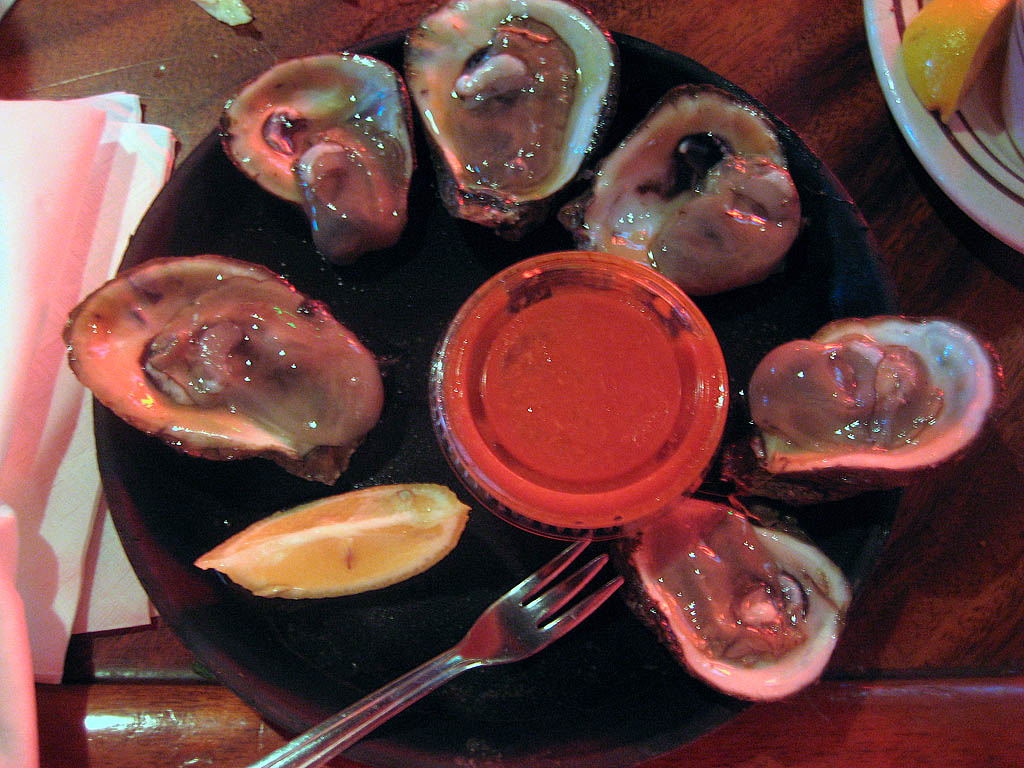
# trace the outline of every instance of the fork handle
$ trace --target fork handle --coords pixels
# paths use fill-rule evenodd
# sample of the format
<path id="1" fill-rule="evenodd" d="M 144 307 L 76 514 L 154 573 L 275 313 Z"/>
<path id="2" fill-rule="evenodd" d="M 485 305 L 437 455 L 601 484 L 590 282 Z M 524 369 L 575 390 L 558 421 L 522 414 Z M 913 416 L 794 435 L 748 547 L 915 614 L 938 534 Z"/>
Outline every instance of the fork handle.
<path id="1" fill-rule="evenodd" d="M 313 768 L 332 758 L 389 719 L 457 675 L 479 664 L 476 660 L 463 658 L 455 648 L 441 654 L 426 662 L 317 725 L 255 763 L 248 768 Z"/>

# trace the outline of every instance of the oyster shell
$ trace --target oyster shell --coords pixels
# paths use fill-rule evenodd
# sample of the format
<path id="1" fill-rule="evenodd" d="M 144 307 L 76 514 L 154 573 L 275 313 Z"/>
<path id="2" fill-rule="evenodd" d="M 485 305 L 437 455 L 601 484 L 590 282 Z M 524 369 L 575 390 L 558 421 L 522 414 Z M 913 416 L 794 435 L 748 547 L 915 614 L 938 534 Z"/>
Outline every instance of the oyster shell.
<path id="1" fill-rule="evenodd" d="M 232 162 L 271 194 L 302 206 L 311 222 L 315 248 L 333 263 L 348 264 L 364 252 L 380 250 L 397 243 L 406 225 L 408 192 L 415 161 L 411 137 L 411 113 L 407 92 L 399 74 L 386 63 L 368 56 L 344 53 L 315 55 L 281 62 L 249 83 L 225 107 L 221 120 L 222 143 Z"/>
<path id="2" fill-rule="evenodd" d="M 772 122 L 760 109 L 720 89 L 707 85 L 685 85 L 670 89 L 626 139 L 600 163 L 589 191 L 562 209 L 560 219 L 581 249 L 604 251 L 652 265 L 693 295 L 708 295 L 760 282 L 778 268 L 801 228 L 800 197 L 786 168 L 786 160 Z"/>
<path id="3" fill-rule="evenodd" d="M 576 176 L 588 154 L 595 148 L 612 113 L 617 84 L 617 50 L 611 38 L 584 9 L 562 0 L 454 0 L 425 17 L 407 38 L 405 72 L 412 97 L 421 117 L 435 157 L 441 199 L 452 216 L 494 228 L 501 234 L 514 239 L 546 216 L 552 197 Z"/>
<path id="4" fill-rule="evenodd" d="M 789 342 L 768 353 L 755 370 L 748 388 L 751 415 L 758 431 L 753 439 L 728 448 L 723 455 L 723 474 L 747 492 L 799 503 L 839 499 L 867 490 L 902 487 L 916 481 L 934 468 L 960 456 L 976 441 L 998 404 L 1002 374 L 998 362 L 984 343 L 963 327 L 947 319 L 882 316 L 864 319 L 840 319 L 825 326 L 809 339 Z"/>
<path id="5" fill-rule="evenodd" d="M 296 475 L 331 484 L 347 465 L 350 455 L 380 417 L 384 388 L 374 356 L 319 303 L 302 296 L 292 286 L 263 267 L 220 256 L 152 259 L 117 276 L 84 299 L 71 313 L 63 333 L 71 369 L 96 398 L 131 425 L 189 454 L 217 460 L 264 455 Z"/>
<path id="6" fill-rule="evenodd" d="M 843 572 L 813 545 L 783 530 L 753 524 L 744 514 L 726 505 L 686 497 L 619 543 L 618 563 L 626 578 L 626 602 L 638 617 L 653 630 L 679 662 L 694 676 L 729 695 L 750 700 L 773 700 L 788 696 L 818 679 L 827 664 L 838 640 L 852 593 Z"/>

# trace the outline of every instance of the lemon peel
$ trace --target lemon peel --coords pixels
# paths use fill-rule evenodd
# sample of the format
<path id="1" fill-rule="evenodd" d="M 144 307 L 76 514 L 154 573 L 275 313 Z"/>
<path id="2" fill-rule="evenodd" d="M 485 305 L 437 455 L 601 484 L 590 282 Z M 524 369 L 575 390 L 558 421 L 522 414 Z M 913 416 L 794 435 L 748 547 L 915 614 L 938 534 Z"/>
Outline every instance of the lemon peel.
<path id="1" fill-rule="evenodd" d="M 914 92 L 926 109 L 938 111 L 942 122 L 948 122 L 956 111 L 964 95 L 976 80 L 991 56 L 1004 49 L 1013 12 L 1013 0 L 932 0 L 909 22 L 901 43 L 901 53 L 908 80 Z"/>
<path id="2" fill-rule="evenodd" d="M 466 524 L 469 509 L 444 485 L 408 483 L 367 488 L 335 495 L 279 512 L 244 529 L 194 561 L 198 568 L 216 570 L 260 597 L 315 598 L 349 595 L 389 586 L 421 573 L 443 559 L 456 545 Z"/>

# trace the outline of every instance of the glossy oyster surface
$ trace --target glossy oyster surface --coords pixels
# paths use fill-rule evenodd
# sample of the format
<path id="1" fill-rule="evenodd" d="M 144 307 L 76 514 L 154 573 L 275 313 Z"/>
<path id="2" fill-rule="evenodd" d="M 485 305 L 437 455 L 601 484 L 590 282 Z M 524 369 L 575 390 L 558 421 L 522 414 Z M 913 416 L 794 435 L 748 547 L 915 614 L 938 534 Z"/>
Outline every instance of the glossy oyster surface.
<path id="1" fill-rule="evenodd" d="M 758 431 L 752 443 L 728 450 L 723 463 L 727 474 L 749 491 L 794 502 L 841 498 L 864 490 L 900 487 L 916 481 L 930 470 L 962 455 L 982 432 L 998 404 L 1002 373 L 997 360 L 981 340 L 957 323 L 946 319 L 885 316 L 863 319 L 840 319 L 827 324 L 810 339 L 791 341 L 770 352 L 755 369 L 748 390 L 751 415 Z"/>
<path id="2" fill-rule="evenodd" d="M 563 0 L 455 0 L 426 16 L 407 38 L 404 68 L 412 99 L 421 117 L 432 149 L 438 174 L 440 196 L 451 215 L 493 228 L 506 237 L 516 238 L 547 215 L 552 197 L 576 176 L 588 154 L 595 148 L 613 111 L 617 82 L 617 50 L 609 34 L 584 9 Z"/>
<path id="3" fill-rule="evenodd" d="M 676 502 L 669 510 L 633 532 L 620 544 L 621 566 L 627 580 L 626 600 L 635 614 L 657 634 L 665 646 L 695 677 L 732 696 L 750 700 L 776 700 L 792 694 L 818 679 L 828 662 L 839 637 L 852 593 L 843 572 L 822 552 L 799 536 L 753 523 L 745 514 L 727 505 L 689 498 Z"/>
<path id="4" fill-rule="evenodd" d="M 411 134 L 411 110 L 403 80 L 392 67 L 373 57 L 347 53 L 315 55 L 281 62 L 245 86 L 226 106 L 220 122 L 224 149 L 236 165 L 271 194 L 302 206 L 310 220 L 316 249 L 334 263 L 348 264 L 365 252 L 384 249 L 398 242 L 407 221 L 407 199 L 414 162 Z"/>
<path id="5" fill-rule="evenodd" d="M 229 459 L 263 455 L 296 475 L 332 484 L 347 465 L 351 454 L 380 417 L 384 389 L 376 360 L 357 338 L 333 318 L 322 304 L 304 297 L 282 279 L 263 267 L 223 257 L 207 256 L 154 259 L 124 272 L 95 291 L 71 312 L 64 334 L 70 367 L 96 398 L 129 424 L 189 454 L 212 459 Z"/>
<path id="6" fill-rule="evenodd" d="M 562 209 L 559 219 L 572 233 L 579 248 L 613 253 L 654 266 L 692 295 L 708 295 L 760 282 L 778 269 L 801 227 L 801 203 L 773 124 L 760 109 L 712 85 L 682 85 L 670 90 L 625 140 L 599 166 L 589 191 Z"/>

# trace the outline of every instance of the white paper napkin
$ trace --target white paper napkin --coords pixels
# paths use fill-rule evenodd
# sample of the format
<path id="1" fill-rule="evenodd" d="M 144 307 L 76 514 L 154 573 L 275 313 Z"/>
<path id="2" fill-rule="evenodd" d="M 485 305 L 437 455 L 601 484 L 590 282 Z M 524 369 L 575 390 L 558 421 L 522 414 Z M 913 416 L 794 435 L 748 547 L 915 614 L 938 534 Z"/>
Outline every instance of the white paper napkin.
<path id="1" fill-rule="evenodd" d="M 0 310 L 7 319 L 0 344 L 0 502 L 11 506 L 17 519 L 20 553 L 16 584 L 25 607 L 35 680 L 59 683 L 70 632 L 142 625 L 150 619 L 150 605 L 114 536 L 101 496 L 93 445 L 90 398 L 68 369 L 61 333 L 70 308 L 114 273 L 132 232 L 171 171 L 175 140 L 168 129 L 142 123 L 139 97 L 119 93 L 66 102 L 0 101 L 0 270 Z"/>
<path id="2" fill-rule="evenodd" d="M 35 768 L 38 764 L 37 733 L 33 681 L 24 611 L 20 597 L 14 586 L 14 579 L 18 554 L 17 533 L 13 511 L 0 504 L 0 646 L 5 652 L 0 653 L 0 683 L 3 693 L 0 697 L 0 768 Z"/>

